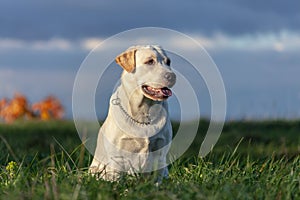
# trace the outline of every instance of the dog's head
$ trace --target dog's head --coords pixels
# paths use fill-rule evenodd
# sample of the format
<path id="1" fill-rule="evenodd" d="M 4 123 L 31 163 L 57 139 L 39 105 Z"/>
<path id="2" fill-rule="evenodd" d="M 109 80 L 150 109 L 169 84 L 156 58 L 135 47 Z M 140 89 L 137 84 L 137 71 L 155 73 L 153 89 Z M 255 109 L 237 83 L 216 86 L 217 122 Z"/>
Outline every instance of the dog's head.
<path id="1" fill-rule="evenodd" d="M 172 91 L 169 89 L 176 83 L 176 77 L 175 73 L 171 70 L 170 65 L 171 62 L 162 48 L 158 46 L 150 45 L 145 46 L 135 46 L 131 47 L 116 57 L 116 63 L 120 65 L 124 70 L 125 76 L 127 77 L 125 81 L 135 82 L 135 87 L 138 87 L 144 96 L 155 101 L 161 101 L 165 100 L 172 95 Z"/>

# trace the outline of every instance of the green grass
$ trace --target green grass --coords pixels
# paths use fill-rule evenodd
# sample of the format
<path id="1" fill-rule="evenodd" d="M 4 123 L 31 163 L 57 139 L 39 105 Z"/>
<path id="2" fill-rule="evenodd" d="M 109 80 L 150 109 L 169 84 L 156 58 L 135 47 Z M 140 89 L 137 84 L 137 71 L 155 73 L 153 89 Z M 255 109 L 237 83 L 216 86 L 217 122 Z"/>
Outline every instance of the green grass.
<path id="1" fill-rule="evenodd" d="M 208 121 L 201 121 L 198 135 L 193 143 L 184 156 L 170 166 L 170 177 L 157 187 L 151 177 L 124 177 L 118 182 L 111 183 L 96 179 L 87 173 L 87 168 L 92 158 L 82 145 L 72 122 L 68 121 L 54 122 L 18 122 L 12 125 L 0 124 L 0 199 L 300 199 L 300 121 L 270 121 L 248 122 L 230 122 L 225 125 L 224 130 L 217 144 L 212 152 L 204 158 L 197 158 L 198 151 L 204 134 L 208 125 Z M 174 131 L 179 125 L 174 123 Z"/>

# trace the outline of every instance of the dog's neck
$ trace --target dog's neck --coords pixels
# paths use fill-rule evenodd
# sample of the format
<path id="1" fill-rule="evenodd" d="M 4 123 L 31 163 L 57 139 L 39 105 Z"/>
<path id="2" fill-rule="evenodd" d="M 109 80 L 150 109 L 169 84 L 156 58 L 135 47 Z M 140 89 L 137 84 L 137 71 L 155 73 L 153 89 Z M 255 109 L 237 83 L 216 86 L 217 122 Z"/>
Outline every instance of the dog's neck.
<path id="1" fill-rule="evenodd" d="M 154 101 L 146 97 L 142 94 L 140 86 L 134 85 L 134 87 L 131 86 L 134 84 L 125 82 L 122 81 L 122 83 L 120 87 L 122 87 L 119 94 L 124 107 L 125 107 L 127 113 L 134 119 L 140 122 L 147 123 L 149 123 L 151 119 L 150 113 L 150 109 L 153 105 L 162 104 L 162 102 L 158 101 Z"/>

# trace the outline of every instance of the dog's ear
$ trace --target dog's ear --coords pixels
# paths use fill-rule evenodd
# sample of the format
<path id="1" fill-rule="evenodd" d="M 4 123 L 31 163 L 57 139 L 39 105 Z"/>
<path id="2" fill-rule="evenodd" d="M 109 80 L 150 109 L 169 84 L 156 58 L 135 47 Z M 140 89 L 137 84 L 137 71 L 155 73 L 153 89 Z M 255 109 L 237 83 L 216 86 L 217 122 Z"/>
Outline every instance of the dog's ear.
<path id="1" fill-rule="evenodd" d="M 124 69 L 128 72 L 131 73 L 135 68 L 136 64 L 135 59 L 135 55 L 136 49 L 131 49 L 133 50 L 128 50 L 124 52 L 118 56 L 117 56 L 115 60 L 117 64 L 118 64 Z"/>

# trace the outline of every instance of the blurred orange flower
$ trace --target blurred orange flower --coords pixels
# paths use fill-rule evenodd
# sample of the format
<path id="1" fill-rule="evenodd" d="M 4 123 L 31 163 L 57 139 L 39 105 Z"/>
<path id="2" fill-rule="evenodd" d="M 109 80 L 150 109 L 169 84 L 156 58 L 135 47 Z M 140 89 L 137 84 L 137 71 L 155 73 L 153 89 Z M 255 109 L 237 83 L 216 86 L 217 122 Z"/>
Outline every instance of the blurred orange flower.
<path id="1" fill-rule="evenodd" d="M 28 103 L 26 97 L 23 95 L 19 93 L 17 93 L 13 96 L 15 97 L 10 101 L 6 99 L 5 98 L 0 101 L 0 117 L 2 117 L 6 123 L 11 123 L 17 119 L 21 118 L 22 117 L 32 118 L 33 116 L 32 112 L 29 109 Z"/>
<path id="2" fill-rule="evenodd" d="M 37 111 L 39 114 L 41 119 L 43 120 L 56 119 L 60 119 L 63 117 L 64 111 L 63 107 L 58 99 L 53 96 L 48 96 L 43 100 L 39 102 L 33 104 L 32 107 L 33 111 Z"/>
<path id="3" fill-rule="evenodd" d="M 39 102 L 35 103 L 31 106 L 29 106 L 27 99 L 25 96 L 19 93 L 16 93 L 13 98 L 13 99 L 10 100 L 5 98 L 1 99 L 0 100 L 0 118 L 1 118 L 7 123 L 11 123 L 18 119 L 23 118 L 29 119 L 36 118 L 44 120 L 55 119 L 60 119 L 63 117 L 64 113 L 64 109 L 62 105 L 58 99 L 53 96 L 49 96 L 47 97 L 43 100 Z"/>

